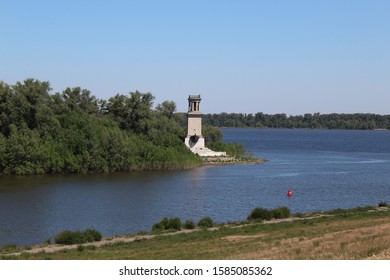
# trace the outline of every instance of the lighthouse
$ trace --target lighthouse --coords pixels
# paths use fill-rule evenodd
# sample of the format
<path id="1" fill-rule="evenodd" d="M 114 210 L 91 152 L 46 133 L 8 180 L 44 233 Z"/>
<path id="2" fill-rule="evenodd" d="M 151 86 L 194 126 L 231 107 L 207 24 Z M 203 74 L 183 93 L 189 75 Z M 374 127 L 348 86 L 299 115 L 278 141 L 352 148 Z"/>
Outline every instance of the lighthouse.
<path id="1" fill-rule="evenodd" d="M 187 135 L 185 139 L 185 144 L 192 152 L 197 154 L 200 156 L 205 157 L 222 156 L 226 156 L 226 152 L 216 152 L 209 149 L 205 146 L 205 139 L 202 133 L 202 114 L 200 110 L 200 103 L 202 99 L 200 95 L 189 95 L 188 99 L 187 128 Z"/>
<path id="2" fill-rule="evenodd" d="M 200 95 L 189 95 L 188 102 L 188 109 L 187 118 L 188 122 L 187 129 L 187 135 L 185 139 L 185 145 L 191 149 L 201 149 L 205 148 L 205 141 L 202 135 L 202 115 L 200 111 L 200 103 L 201 99 Z"/>

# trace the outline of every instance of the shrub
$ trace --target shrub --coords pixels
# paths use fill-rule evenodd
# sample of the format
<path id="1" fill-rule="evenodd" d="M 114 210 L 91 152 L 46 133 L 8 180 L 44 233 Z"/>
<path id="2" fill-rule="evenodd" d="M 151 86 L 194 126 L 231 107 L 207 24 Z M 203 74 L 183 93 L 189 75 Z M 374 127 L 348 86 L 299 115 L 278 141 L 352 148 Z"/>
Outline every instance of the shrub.
<path id="1" fill-rule="evenodd" d="M 214 223 L 212 219 L 209 217 L 205 217 L 203 218 L 198 222 L 198 226 L 202 228 L 208 228 L 213 227 Z"/>
<path id="2" fill-rule="evenodd" d="M 290 217 L 291 213 L 290 209 L 286 207 L 280 207 L 272 210 L 270 210 L 263 208 L 257 208 L 253 209 L 249 216 L 246 218 L 250 221 L 253 220 L 257 221 L 266 220 L 271 220 L 272 218 L 276 219 L 280 219 Z"/>
<path id="3" fill-rule="evenodd" d="M 45 240 L 43 244 L 46 245 L 50 245 L 51 243 L 51 238 L 49 238 Z"/>
<path id="4" fill-rule="evenodd" d="M 101 233 L 93 229 L 88 229 L 84 231 L 83 232 L 66 230 L 58 234 L 55 238 L 55 243 L 60 244 L 68 245 L 75 244 L 80 244 L 88 242 L 99 241 L 103 238 L 102 237 Z"/>
<path id="5" fill-rule="evenodd" d="M 182 226 L 182 224 L 180 218 L 176 217 L 177 218 L 169 219 L 168 225 L 168 229 L 179 230 L 181 230 Z"/>
<path id="6" fill-rule="evenodd" d="M 249 220 L 271 220 L 273 216 L 272 212 L 264 208 L 254 208 L 251 213 L 247 218 Z"/>
<path id="7" fill-rule="evenodd" d="M 155 223 L 152 227 L 152 232 L 162 231 L 166 229 L 165 228 L 163 224 L 162 225 L 161 220 L 159 223 Z"/>
<path id="8" fill-rule="evenodd" d="M 291 214 L 291 212 L 289 208 L 285 207 L 280 207 L 272 210 L 272 214 L 273 218 L 277 219 L 288 218 Z"/>
<path id="9" fill-rule="evenodd" d="M 196 225 L 195 224 L 192 220 L 186 220 L 183 226 L 185 229 L 195 229 Z"/>
<path id="10" fill-rule="evenodd" d="M 55 237 L 55 243 L 60 244 L 68 245 L 82 243 L 81 234 L 81 232 L 80 231 L 76 231 L 64 230 Z"/>
<path id="11" fill-rule="evenodd" d="M 102 237 L 101 233 L 94 229 L 86 229 L 82 234 L 84 241 L 84 242 L 88 242 L 99 241 L 103 238 Z"/>
<path id="12" fill-rule="evenodd" d="M 388 206 L 387 202 L 382 201 L 378 203 L 378 206 L 381 207 L 388 207 L 389 205 Z"/>
<path id="13" fill-rule="evenodd" d="M 169 219 L 165 217 L 160 222 L 153 225 L 152 227 L 152 231 L 174 230 L 181 230 L 182 224 L 180 218 L 176 217 L 176 218 Z"/>

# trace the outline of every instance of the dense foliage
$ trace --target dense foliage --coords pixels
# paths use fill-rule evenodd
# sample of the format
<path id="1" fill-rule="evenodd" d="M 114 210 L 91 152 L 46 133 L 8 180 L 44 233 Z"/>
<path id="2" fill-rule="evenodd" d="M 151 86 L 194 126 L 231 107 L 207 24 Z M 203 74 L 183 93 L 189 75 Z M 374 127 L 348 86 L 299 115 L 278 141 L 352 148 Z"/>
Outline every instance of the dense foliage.
<path id="1" fill-rule="evenodd" d="M 167 230 L 181 230 L 182 226 L 182 224 L 180 218 L 177 217 L 173 218 L 170 219 L 165 217 L 161 221 L 157 223 L 152 226 L 152 230 L 153 232 L 157 232 Z"/>
<path id="2" fill-rule="evenodd" d="M 117 171 L 185 168 L 199 164 L 201 160 L 187 149 L 180 138 L 185 132 L 173 113 L 176 109 L 174 102 L 166 101 L 152 109 L 154 97 L 151 93 L 132 92 L 127 95 L 118 94 L 107 101 L 98 99 L 87 90 L 78 87 L 65 89 L 62 93 L 50 94 L 51 89 L 49 83 L 28 79 L 11 86 L 0 81 L 0 174 L 26 174 Z"/>
<path id="3" fill-rule="evenodd" d="M 197 225 L 199 226 L 197 227 L 204 228 L 210 228 L 214 226 L 214 222 L 211 217 L 205 217 L 203 218 L 199 221 Z"/>
<path id="4" fill-rule="evenodd" d="M 272 128 L 289 128 L 334 129 L 359 129 L 363 130 L 372 129 L 390 129 L 390 115 L 364 114 L 360 113 L 354 114 L 322 114 L 318 113 L 293 116 L 288 116 L 285 114 L 278 114 L 270 115 L 259 112 L 255 114 L 230 113 L 210 114 L 203 115 L 203 124 L 219 127 L 249 127 Z"/>
<path id="5" fill-rule="evenodd" d="M 285 207 L 281 207 L 270 210 L 263 208 L 257 208 L 253 209 L 249 216 L 246 218 L 250 221 L 258 221 L 275 219 L 279 219 L 288 218 L 291 214 L 291 212 L 289 208 Z"/>
<path id="6" fill-rule="evenodd" d="M 93 229 L 87 229 L 84 231 L 73 231 L 67 230 L 63 231 L 56 236 L 55 239 L 55 243 L 58 244 L 63 244 L 67 245 L 76 244 L 80 244 L 90 242 L 99 241 L 103 238 L 102 237 L 101 233 Z"/>

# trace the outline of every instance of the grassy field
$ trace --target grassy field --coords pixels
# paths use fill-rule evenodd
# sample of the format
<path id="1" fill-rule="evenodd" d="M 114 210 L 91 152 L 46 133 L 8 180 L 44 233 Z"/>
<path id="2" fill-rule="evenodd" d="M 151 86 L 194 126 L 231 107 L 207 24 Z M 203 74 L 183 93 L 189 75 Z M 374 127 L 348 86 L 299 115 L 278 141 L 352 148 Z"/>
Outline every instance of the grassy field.
<path id="1" fill-rule="evenodd" d="M 187 259 L 273 259 L 281 260 L 300 259 L 316 259 L 320 260 L 339 259 L 390 259 L 390 207 L 368 207 L 347 210 L 339 210 L 292 219 L 280 220 L 258 223 L 241 223 L 221 225 L 211 230 L 201 230 L 172 235 L 162 234 L 149 238 L 143 238 L 139 235 L 137 240 L 132 242 L 118 242 L 113 244 L 98 246 L 85 244 L 79 245 L 73 249 L 66 249 L 51 253 L 41 251 L 33 254 L 26 251 L 18 255 L 6 255 L 4 250 L 0 258 L 7 259 L 100 259 L 140 259 L 144 260 Z"/>

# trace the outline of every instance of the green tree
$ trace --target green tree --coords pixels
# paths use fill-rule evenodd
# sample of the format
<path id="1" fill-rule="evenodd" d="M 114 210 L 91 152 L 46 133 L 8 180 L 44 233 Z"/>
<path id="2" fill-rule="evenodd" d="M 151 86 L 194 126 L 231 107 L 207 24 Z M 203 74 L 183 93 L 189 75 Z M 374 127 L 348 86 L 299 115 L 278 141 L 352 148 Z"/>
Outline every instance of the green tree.
<path id="1" fill-rule="evenodd" d="M 175 102 L 171 101 L 165 101 L 157 105 L 156 110 L 161 114 L 169 118 L 170 120 L 173 116 L 174 112 L 176 112 L 176 106 Z"/>

